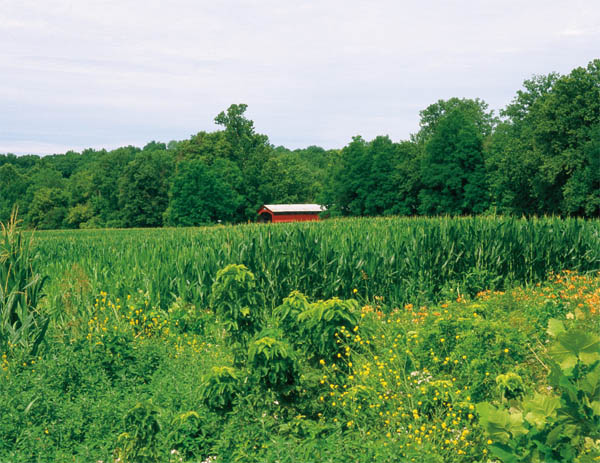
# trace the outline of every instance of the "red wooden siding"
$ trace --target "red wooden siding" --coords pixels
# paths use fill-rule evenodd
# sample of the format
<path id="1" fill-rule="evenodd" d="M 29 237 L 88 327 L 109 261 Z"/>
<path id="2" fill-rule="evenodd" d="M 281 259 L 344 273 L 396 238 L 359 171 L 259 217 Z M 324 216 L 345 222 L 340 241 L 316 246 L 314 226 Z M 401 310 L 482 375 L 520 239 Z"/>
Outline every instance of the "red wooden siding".
<path id="1" fill-rule="evenodd" d="M 272 218 L 272 222 L 285 222 L 306 221 L 315 221 L 319 220 L 319 213 L 305 213 L 303 214 L 273 214 Z"/>
<path id="2" fill-rule="evenodd" d="M 298 212 L 274 212 L 264 206 L 258 211 L 259 221 L 262 222 L 271 222 L 275 223 L 305 221 L 320 221 L 319 212 L 300 211 Z"/>

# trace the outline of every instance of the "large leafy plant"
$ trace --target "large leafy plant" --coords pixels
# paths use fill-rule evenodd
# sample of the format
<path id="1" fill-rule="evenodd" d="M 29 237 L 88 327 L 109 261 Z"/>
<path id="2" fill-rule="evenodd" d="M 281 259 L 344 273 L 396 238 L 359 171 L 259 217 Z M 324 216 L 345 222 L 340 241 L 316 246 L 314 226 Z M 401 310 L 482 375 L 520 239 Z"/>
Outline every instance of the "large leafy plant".
<path id="1" fill-rule="evenodd" d="M 210 303 L 227 330 L 229 343 L 233 345 L 236 364 L 243 364 L 246 354 L 246 348 L 249 341 L 261 328 L 263 323 L 264 299 L 263 294 L 257 291 L 255 275 L 243 265 L 230 264 L 217 272 L 216 279 L 212 286 Z"/>
<path id="2" fill-rule="evenodd" d="M 124 417 L 124 424 L 126 431 L 119 435 L 118 440 L 118 446 L 115 452 L 118 461 L 125 463 L 157 463 L 163 460 L 164 456 L 161 447 L 159 439 L 159 434 L 161 427 L 159 421 L 159 409 L 149 401 L 144 401 L 136 404 Z"/>
<path id="3" fill-rule="evenodd" d="M 481 423 L 489 436 L 490 452 L 504 463 L 533 462 L 580 463 L 596 461 L 600 458 L 600 338 L 597 334 L 584 330 L 576 323 L 567 327 L 564 322 L 553 319 L 549 322 L 548 333 L 553 339 L 548 351 L 550 368 L 548 393 L 536 393 L 524 400 L 512 403 L 512 408 L 498 408 L 488 403 L 480 403 L 477 407 Z"/>
<path id="4" fill-rule="evenodd" d="M 199 398 L 210 410 L 221 412 L 231 411 L 234 400 L 240 389 L 240 380 L 239 373 L 236 369 L 226 366 L 214 366 L 204 378 L 199 391 Z"/>
<path id="5" fill-rule="evenodd" d="M 305 310 L 296 316 L 301 328 L 302 337 L 307 340 L 308 355 L 322 359 L 335 359 L 343 350 L 341 334 L 343 330 L 352 331 L 359 321 L 358 302 L 352 299 L 344 300 L 336 298 L 314 302 Z"/>
<path id="6" fill-rule="evenodd" d="M 259 335 L 255 340 L 250 343 L 248 351 L 248 361 L 247 365 L 251 373 L 258 381 L 261 386 L 271 389 L 284 395 L 290 394 L 298 380 L 299 374 L 299 369 L 295 353 L 292 347 L 286 342 L 281 340 L 284 334 L 277 330 L 267 330 Z"/>

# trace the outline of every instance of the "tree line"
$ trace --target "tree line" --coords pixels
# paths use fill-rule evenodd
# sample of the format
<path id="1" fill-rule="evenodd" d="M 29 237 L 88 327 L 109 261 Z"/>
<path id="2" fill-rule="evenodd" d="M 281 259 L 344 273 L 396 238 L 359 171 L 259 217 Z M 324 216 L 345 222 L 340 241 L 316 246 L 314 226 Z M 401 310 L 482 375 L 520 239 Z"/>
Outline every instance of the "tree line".
<path id="1" fill-rule="evenodd" d="M 119 227 L 191 226 L 218 222 L 237 223 L 255 219 L 259 206 L 266 203 L 320 203 L 329 207 L 329 214 L 343 216 L 405 215 L 464 215 L 490 213 L 521 216 L 542 215 L 600 217 L 600 58 L 565 75 L 554 73 L 528 78 L 511 102 L 497 116 L 482 99 L 455 98 L 437 101 L 420 112 L 420 130 L 406 141 L 394 142 L 386 135 L 368 141 L 357 135 L 342 149 L 326 150 L 316 146 L 294 150 L 273 146 L 266 135 L 256 133 L 253 122 L 245 116 L 246 104 L 233 104 L 214 119 L 220 130 L 199 133 L 186 140 L 163 143 L 152 141 L 142 148 L 129 146 L 111 150 L 87 150 L 43 157 L 0 155 L 0 221 L 5 222 L 16 205 L 27 226 L 41 229 Z"/>

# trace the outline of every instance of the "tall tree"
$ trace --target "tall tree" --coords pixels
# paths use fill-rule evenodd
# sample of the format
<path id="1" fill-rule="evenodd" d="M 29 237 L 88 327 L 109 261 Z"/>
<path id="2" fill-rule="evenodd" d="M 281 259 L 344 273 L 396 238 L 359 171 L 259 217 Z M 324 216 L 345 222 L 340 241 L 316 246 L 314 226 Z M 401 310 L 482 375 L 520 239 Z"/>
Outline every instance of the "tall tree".
<path id="1" fill-rule="evenodd" d="M 224 133 L 229 146 L 230 159 L 237 163 L 242 173 L 242 183 L 238 186 L 237 191 L 244 199 L 237 216 L 238 220 L 255 219 L 257 209 L 266 201 L 261 195 L 261 185 L 264 180 L 263 174 L 266 164 L 273 153 L 273 147 L 269 144 L 268 137 L 255 132 L 253 121 L 246 118 L 245 113 L 248 105 L 242 104 L 233 104 L 225 111 L 216 116 L 215 122 L 225 128 Z"/>
<path id="2" fill-rule="evenodd" d="M 418 199 L 419 193 L 422 187 L 421 182 L 421 164 L 422 152 L 417 144 L 411 141 L 405 141 L 397 144 L 397 160 L 395 169 L 389 174 L 395 178 L 394 183 L 396 186 L 396 199 L 390 211 L 392 214 L 412 216 L 418 214 Z"/>
<path id="3" fill-rule="evenodd" d="M 585 68 L 577 68 L 565 77 L 557 75 L 537 76 L 524 82 L 524 87 L 502 114 L 507 118 L 493 137 L 488 162 L 488 168 L 494 202 L 502 211 L 529 214 L 553 214 L 595 216 L 599 214 L 597 206 L 598 199 L 597 160 L 596 156 L 597 132 L 600 125 L 600 60 L 594 60 Z"/>
<path id="4" fill-rule="evenodd" d="M 365 206 L 365 198 L 368 192 L 368 187 L 367 183 L 370 170 L 370 161 L 367 152 L 368 148 L 367 143 L 361 136 L 355 136 L 349 144 L 342 149 L 338 159 L 332 166 L 332 170 L 324 192 L 322 200 L 333 215 L 355 216 L 364 214 Z"/>
<path id="5" fill-rule="evenodd" d="M 173 162 L 171 154 L 160 150 L 141 151 L 132 161 L 127 164 L 119 181 L 119 203 L 124 227 L 157 227 L 162 225 L 164 213 L 168 205 L 168 195 L 170 179 L 173 168 Z"/>
<path id="6" fill-rule="evenodd" d="M 67 194 L 63 189 L 57 188 L 42 187 L 36 190 L 28 210 L 27 219 L 28 223 L 33 227 L 40 229 L 56 229 L 65 228 L 66 223 L 65 219 L 67 215 L 69 199 Z"/>
<path id="7" fill-rule="evenodd" d="M 423 188 L 419 195 L 420 202 L 419 209 L 420 214 L 448 214 L 457 215 L 482 213 L 489 205 L 488 199 L 483 151 L 483 139 L 478 127 L 468 114 L 459 108 L 455 108 L 440 118 L 431 137 L 425 147 L 425 155 L 422 162 L 421 177 Z"/>
<path id="8" fill-rule="evenodd" d="M 26 213 L 27 209 L 23 201 L 28 187 L 28 182 L 24 176 L 20 173 L 19 169 L 12 164 L 7 163 L 0 166 L 0 222 L 7 223 L 10 217 L 12 211 L 15 206 L 19 208 L 22 214 Z"/>
<path id="9" fill-rule="evenodd" d="M 165 222 L 170 225 L 181 226 L 195 226 L 218 222 L 229 222 L 233 220 L 241 198 L 229 184 L 219 176 L 220 172 L 205 165 L 202 161 L 198 160 L 183 161 L 178 164 L 176 173 L 173 178 L 170 194 L 169 206 L 165 214 Z"/>
<path id="10" fill-rule="evenodd" d="M 437 126 L 444 117 L 450 112 L 459 111 L 475 126 L 476 132 L 484 138 L 490 136 L 498 120 L 493 111 L 489 110 L 488 104 L 484 101 L 478 98 L 474 99 L 458 98 L 454 97 L 447 100 L 440 100 L 430 105 L 424 110 L 420 112 L 420 129 L 418 133 L 415 137 L 415 141 L 425 145 L 435 133 Z"/>
<path id="11" fill-rule="evenodd" d="M 119 183 L 127 165 L 133 160 L 140 149 L 132 146 L 115 149 L 109 152 L 103 151 L 94 153 L 90 151 L 85 155 L 93 158 L 91 165 L 92 177 L 90 187 L 90 203 L 92 207 L 94 216 L 94 221 L 98 226 L 115 227 L 120 227 L 124 226 L 121 216 L 119 202 Z"/>
<path id="12" fill-rule="evenodd" d="M 388 136 L 378 136 L 368 144 L 368 151 L 367 155 L 369 159 L 370 169 L 366 181 L 366 189 L 364 209 L 364 214 L 372 216 L 375 215 L 388 215 L 395 210 L 395 204 L 398 199 L 398 177 L 394 175 L 398 165 L 398 147 L 391 140 Z"/>

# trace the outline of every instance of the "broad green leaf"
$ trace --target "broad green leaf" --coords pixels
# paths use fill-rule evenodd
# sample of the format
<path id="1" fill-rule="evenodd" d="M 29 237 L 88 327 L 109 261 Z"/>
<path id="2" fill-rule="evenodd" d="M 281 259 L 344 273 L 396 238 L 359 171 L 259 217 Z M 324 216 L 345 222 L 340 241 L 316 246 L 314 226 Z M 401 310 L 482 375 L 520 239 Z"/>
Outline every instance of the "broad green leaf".
<path id="1" fill-rule="evenodd" d="M 497 409 L 492 405 L 488 403 L 481 403 L 477 405 L 477 411 L 480 416 L 480 421 L 488 434 L 492 440 L 503 443 L 507 443 L 511 435 L 515 438 L 527 433 L 527 429 L 523 425 L 523 420 L 522 413 L 518 412 L 509 413 L 509 411 Z"/>
<path id="2" fill-rule="evenodd" d="M 563 333 L 558 334 L 556 340 L 549 349 L 550 356 L 559 363 L 562 369 L 567 369 L 573 367 L 579 358 L 584 364 L 589 365 L 595 361 L 600 359 L 600 338 L 592 334 L 579 329 L 574 329 Z"/>
<path id="3" fill-rule="evenodd" d="M 519 436 L 527 434 L 528 430 L 524 426 L 524 421 L 522 412 L 509 412 L 510 431 L 514 438 L 518 438 Z"/>
<path id="4" fill-rule="evenodd" d="M 548 323 L 548 326 L 547 333 L 553 337 L 555 337 L 559 334 L 566 332 L 563 322 L 559 320 L 555 319 L 550 319 Z"/>
<path id="5" fill-rule="evenodd" d="M 507 445 L 500 443 L 494 443 L 489 447 L 491 454 L 500 459 L 504 463 L 518 463 L 519 459 L 515 452 L 512 448 Z"/>
<path id="6" fill-rule="evenodd" d="M 532 399 L 524 403 L 525 420 L 538 429 L 542 430 L 549 418 L 554 418 L 556 415 L 556 409 L 560 407 L 560 398 L 549 396 L 536 393 Z"/>
<path id="7" fill-rule="evenodd" d="M 562 437 L 563 427 L 561 426 L 557 426 L 549 432 L 546 438 L 546 441 L 549 446 L 553 447 Z"/>
<path id="8" fill-rule="evenodd" d="M 579 386 L 581 390 L 585 392 L 591 400 L 595 400 L 600 399 L 600 363 L 599 363 L 584 377 Z"/>

